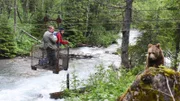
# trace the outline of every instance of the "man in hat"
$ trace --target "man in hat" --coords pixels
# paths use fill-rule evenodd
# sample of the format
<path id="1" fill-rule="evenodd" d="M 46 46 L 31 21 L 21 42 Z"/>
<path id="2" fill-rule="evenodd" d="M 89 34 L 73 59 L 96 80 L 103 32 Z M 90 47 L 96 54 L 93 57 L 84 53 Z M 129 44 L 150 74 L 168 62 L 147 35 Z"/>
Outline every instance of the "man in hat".
<path id="1" fill-rule="evenodd" d="M 64 45 L 70 43 L 66 40 L 63 40 L 62 36 L 64 33 L 64 28 L 59 28 L 59 31 L 56 36 L 57 36 L 57 41 L 55 42 L 59 45 L 63 44 Z"/>

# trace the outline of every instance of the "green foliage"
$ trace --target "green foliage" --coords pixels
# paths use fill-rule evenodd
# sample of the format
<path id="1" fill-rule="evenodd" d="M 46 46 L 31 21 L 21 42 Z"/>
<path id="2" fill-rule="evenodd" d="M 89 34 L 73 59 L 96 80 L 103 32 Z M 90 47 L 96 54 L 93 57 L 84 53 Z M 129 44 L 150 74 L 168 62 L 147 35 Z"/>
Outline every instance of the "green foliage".
<path id="1" fill-rule="evenodd" d="M 30 25 L 32 24 L 27 24 L 21 23 L 20 25 L 19 23 L 15 34 L 15 40 L 17 44 L 17 54 L 15 55 L 20 56 L 29 56 L 30 54 L 31 49 L 34 44 L 38 42 L 25 34 L 27 33 L 32 34 L 30 33 L 29 33 L 34 26 Z M 10 22 L 13 24 L 13 21 Z"/>
<path id="2" fill-rule="evenodd" d="M 90 100 L 95 101 L 105 101 L 103 100 L 113 101 L 115 100 L 127 90 L 127 87 L 129 87 L 134 79 L 135 79 L 135 75 L 133 73 L 135 73 L 136 74 L 138 70 L 139 71 L 136 67 L 136 70 L 133 70 L 133 72 L 129 71 L 128 73 L 126 70 L 122 69 L 119 71 L 114 71 L 111 66 L 107 70 L 101 65 L 97 67 L 97 74 L 96 72 L 93 76 L 92 74 L 89 79 L 85 85 L 85 87 L 89 87 L 86 92 L 82 94 L 80 93 L 73 94 L 77 96 L 75 96 L 70 98 L 66 98 L 66 100 L 71 100 L 86 101 Z"/>
<path id="3" fill-rule="evenodd" d="M 143 72 L 145 68 L 145 66 L 144 65 L 140 65 L 135 67 L 128 72 L 130 72 L 134 75 L 137 75 Z"/>
<path id="4" fill-rule="evenodd" d="M 0 58 L 11 58 L 16 56 L 16 43 L 14 39 L 14 34 L 12 32 L 12 28 L 8 25 L 8 21 L 6 17 L 4 16 L 0 16 L 0 23 L 1 21 L 0 28 L 0 37 L 1 35 L 0 40 L 0 44 L 1 42 L 0 47 Z"/>
<path id="5" fill-rule="evenodd" d="M 102 4 L 96 1 L 90 1 L 92 0 L 87 1 L 81 0 L 67 0 L 62 2 L 62 5 L 66 5 L 67 6 L 62 6 L 62 10 L 64 11 L 63 20 L 63 27 L 64 25 L 66 30 L 67 28 L 68 38 L 73 43 L 75 44 L 86 43 L 99 46 L 106 46 L 112 43 L 118 37 L 114 37 L 114 33 L 118 34 L 120 23 L 114 23 L 112 22 L 116 22 L 117 19 L 119 19 L 119 16 L 114 16 L 119 14 L 121 14 L 120 13 L 113 9 L 113 10 L 117 12 L 111 12 L 112 9 L 110 9 Z M 72 32 L 72 30 L 75 30 L 79 32 Z M 72 39 L 75 38 L 77 39 Z"/>
<path id="6" fill-rule="evenodd" d="M 120 15 L 122 14 L 120 9 L 115 9 L 108 6 L 106 5 L 112 4 L 112 6 L 118 3 L 122 3 L 121 0 L 117 0 L 105 1 L 101 0 L 97 1 L 89 0 L 50 0 L 52 1 L 44 0 L 19 0 L 21 1 L 17 1 L 17 12 L 16 21 L 18 26 L 31 34 L 41 40 L 44 32 L 47 30 L 47 25 L 52 25 L 56 28 L 60 27 L 60 26 L 65 28 L 65 33 L 67 33 L 68 34 L 64 36 L 64 38 L 69 40 L 72 47 L 76 46 L 77 44 L 81 44 L 83 43 L 92 45 L 91 44 L 99 46 L 107 46 L 116 40 L 117 36 L 114 34 L 118 34 L 121 23 L 119 22 L 122 18 Z M 13 26 L 14 14 L 13 9 L 11 8 L 13 5 L 13 0 L 1 0 L 0 5 L 0 14 L 2 14 L 6 15 L 8 19 L 13 20 L 9 23 Z M 23 34 L 23 40 L 27 40 L 26 41 L 22 41 L 22 46 L 20 41 L 17 42 L 21 52 L 25 50 L 29 50 L 31 46 L 29 43 L 33 42 L 27 37 L 26 38 Z M 45 24 L 43 21 L 43 19 L 46 14 L 50 19 L 56 20 L 57 16 L 60 16 L 62 20 L 62 24 L 58 25 L 54 21 L 50 21 Z M 22 32 L 17 32 L 16 35 L 19 36 L 18 34 Z M 95 39 L 96 37 L 97 35 L 97 39 Z"/>
<path id="7" fill-rule="evenodd" d="M 94 45 L 99 46 L 105 46 L 106 47 L 114 42 L 115 42 L 115 41 L 118 37 L 119 36 L 115 33 L 114 35 L 113 31 L 107 31 L 103 28 L 105 27 L 95 27 L 93 31 L 92 29 L 92 33 L 93 34 L 89 35 L 88 42 Z"/>
<path id="8" fill-rule="evenodd" d="M 77 75 L 75 75 L 75 70 L 72 75 L 72 87 L 73 89 L 77 89 L 77 88 L 80 84 L 80 79 L 79 81 Z"/>
<path id="9" fill-rule="evenodd" d="M 33 26 L 34 25 L 31 30 L 32 35 L 38 38 L 38 39 L 42 39 L 42 37 L 44 33 L 47 29 L 47 27 L 48 26 L 44 25 L 43 18 L 44 17 L 42 13 L 41 12 L 37 12 L 34 16 L 32 22 Z"/>
<path id="10" fill-rule="evenodd" d="M 67 35 L 68 33 L 69 37 L 67 37 L 67 40 L 74 44 L 74 45 L 82 43 L 84 43 L 86 39 L 85 36 L 84 37 L 82 32 L 75 29 L 70 29 L 72 30 L 67 31 Z M 64 39 L 66 38 L 65 36 Z"/>
<path id="11" fill-rule="evenodd" d="M 67 38 L 70 42 L 74 44 L 74 46 L 77 44 L 85 43 L 86 41 L 86 36 L 85 38 L 84 33 L 86 29 L 86 23 L 85 25 L 86 17 L 85 19 L 86 13 L 86 9 L 85 9 L 86 4 L 85 2 L 87 1 L 81 0 L 67 0 L 62 2 L 62 10 L 64 13 L 62 17 L 63 17 L 62 27 L 63 25 L 64 27 L 65 28 L 68 35 Z M 83 5 L 84 3 L 85 5 Z"/>
<path id="12" fill-rule="evenodd" d="M 16 39 L 17 43 L 18 51 L 17 55 L 21 56 L 26 55 L 30 55 L 31 48 L 35 42 L 35 41 L 31 39 L 27 36 L 25 36 L 22 32 L 20 36 L 19 34 L 19 39 L 17 36 Z"/>

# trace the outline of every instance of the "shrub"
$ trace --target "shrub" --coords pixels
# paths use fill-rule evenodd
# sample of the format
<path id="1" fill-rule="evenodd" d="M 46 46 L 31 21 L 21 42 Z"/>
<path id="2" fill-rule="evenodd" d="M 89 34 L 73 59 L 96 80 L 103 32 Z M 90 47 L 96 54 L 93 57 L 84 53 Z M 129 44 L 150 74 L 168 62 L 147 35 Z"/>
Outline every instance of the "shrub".
<path id="1" fill-rule="evenodd" d="M 89 88 L 88 88 L 86 92 L 79 94 L 81 93 L 75 94 L 74 93 L 72 94 L 77 96 L 75 96 L 70 98 L 66 98 L 66 100 L 71 100 L 86 101 L 90 100 L 91 101 L 103 101 L 105 100 L 112 101 L 116 100 L 119 95 L 123 94 L 132 83 L 135 78 L 135 75 L 133 75 L 132 71 L 127 72 L 126 70 L 122 69 L 118 71 L 114 71 L 111 65 L 109 69 L 104 69 L 104 67 L 102 65 L 97 67 L 97 73 L 91 76 L 90 77 L 87 81 L 85 85 L 87 87 L 91 87 Z M 137 73 L 137 68 L 134 71 L 136 75 Z"/>

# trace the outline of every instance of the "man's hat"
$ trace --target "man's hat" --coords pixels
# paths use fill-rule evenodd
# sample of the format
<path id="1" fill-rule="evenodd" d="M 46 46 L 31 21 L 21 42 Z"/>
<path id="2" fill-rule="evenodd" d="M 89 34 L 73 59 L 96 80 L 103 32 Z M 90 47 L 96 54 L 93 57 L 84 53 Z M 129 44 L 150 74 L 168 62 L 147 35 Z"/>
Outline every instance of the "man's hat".
<path id="1" fill-rule="evenodd" d="M 60 31 L 65 29 L 63 28 L 59 28 Z"/>

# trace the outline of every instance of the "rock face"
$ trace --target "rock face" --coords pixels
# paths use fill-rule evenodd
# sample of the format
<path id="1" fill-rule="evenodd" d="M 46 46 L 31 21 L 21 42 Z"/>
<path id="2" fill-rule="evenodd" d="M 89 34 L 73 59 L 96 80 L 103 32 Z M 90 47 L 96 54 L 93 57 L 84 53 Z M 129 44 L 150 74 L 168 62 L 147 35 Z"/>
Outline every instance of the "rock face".
<path id="1" fill-rule="evenodd" d="M 131 86 L 132 87 L 129 87 L 125 94 L 119 97 L 117 101 L 180 101 L 180 73 L 168 68 L 164 67 L 161 66 L 160 68 L 156 68 L 152 67 L 144 71 L 142 74 L 138 75 L 136 79 Z"/>

